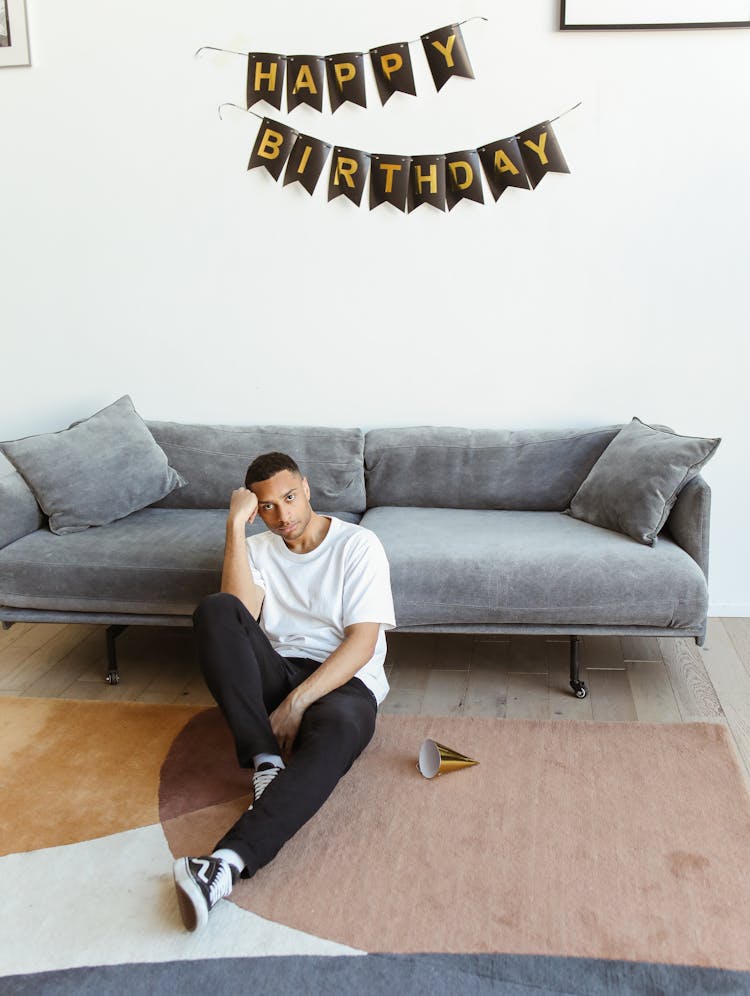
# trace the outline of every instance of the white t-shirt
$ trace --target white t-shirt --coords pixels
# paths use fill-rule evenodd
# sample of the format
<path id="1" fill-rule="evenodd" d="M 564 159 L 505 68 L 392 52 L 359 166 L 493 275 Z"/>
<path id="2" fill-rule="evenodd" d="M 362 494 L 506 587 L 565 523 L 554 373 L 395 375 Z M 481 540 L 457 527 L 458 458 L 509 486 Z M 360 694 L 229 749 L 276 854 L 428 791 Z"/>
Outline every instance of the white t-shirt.
<path id="1" fill-rule="evenodd" d="M 284 657 L 304 657 L 322 663 L 336 650 L 344 639 L 346 626 L 362 622 L 381 623 L 375 653 L 356 675 L 373 693 L 378 703 L 384 699 L 389 689 L 383 666 L 386 653 L 385 630 L 396 626 L 388 562 L 380 540 L 370 530 L 332 517 L 328 533 L 320 545 L 311 552 L 299 554 L 289 550 L 282 537 L 269 531 L 247 538 L 248 555 L 254 583 L 265 590 L 260 623 L 275 650 Z"/>

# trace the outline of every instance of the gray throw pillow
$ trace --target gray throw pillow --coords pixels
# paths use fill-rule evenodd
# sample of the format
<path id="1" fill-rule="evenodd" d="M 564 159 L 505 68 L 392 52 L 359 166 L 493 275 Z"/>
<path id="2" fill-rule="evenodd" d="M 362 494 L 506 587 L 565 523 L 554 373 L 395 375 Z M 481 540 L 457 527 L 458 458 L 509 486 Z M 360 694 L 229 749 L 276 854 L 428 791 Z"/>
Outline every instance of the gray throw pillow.
<path id="1" fill-rule="evenodd" d="M 680 436 L 666 429 L 652 427 L 634 417 L 614 438 L 594 465 L 572 500 L 567 514 L 598 526 L 623 533 L 646 545 L 653 545 L 673 506 L 681 489 L 695 476 L 716 450 L 721 439 Z"/>
<path id="2" fill-rule="evenodd" d="M 77 532 L 122 518 L 159 500 L 186 481 L 168 463 L 165 453 L 157 444 L 127 395 L 103 410 L 63 431 L 35 436 L 2 444 L 3 450 L 30 487 L 43 511 L 49 516 L 50 530 L 57 534 Z"/>

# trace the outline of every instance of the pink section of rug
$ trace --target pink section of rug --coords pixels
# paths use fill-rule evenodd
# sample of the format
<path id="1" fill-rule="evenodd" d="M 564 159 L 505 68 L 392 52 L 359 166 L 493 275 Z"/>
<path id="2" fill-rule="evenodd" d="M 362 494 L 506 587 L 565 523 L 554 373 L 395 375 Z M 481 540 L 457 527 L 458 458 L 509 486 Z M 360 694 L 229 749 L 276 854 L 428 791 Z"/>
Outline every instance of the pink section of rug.
<path id="1" fill-rule="evenodd" d="M 652 961 L 750 969 L 748 914 L 750 907 L 750 798 L 724 728 L 710 724 L 665 725 L 382 716 L 374 740 L 320 812 L 286 845 L 274 863 L 237 887 L 232 900 L 263 917 L 364 950 L 391 952 L 509 952 Z M 240 812 L 245 799 L 231 806 L 202 806 L 164 824 L 174 853 L 202 852 L 224 831 L 230 812 Z M 481 761 L 479 765 L 426 781 L 415 768 L 419 744 L 429 736 Z M 180 789 L 162 784 L 162 800 Z"/>

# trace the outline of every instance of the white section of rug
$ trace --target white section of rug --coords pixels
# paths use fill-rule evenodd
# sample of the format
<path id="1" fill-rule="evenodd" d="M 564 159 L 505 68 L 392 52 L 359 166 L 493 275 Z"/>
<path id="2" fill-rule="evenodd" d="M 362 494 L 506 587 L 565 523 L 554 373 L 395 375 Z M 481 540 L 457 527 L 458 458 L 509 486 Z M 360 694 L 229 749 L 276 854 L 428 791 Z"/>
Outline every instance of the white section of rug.
<path id="1" fill-rule="evenodd" d="M 205 930 L 192 934 L 183 929 L 172 880 L 172 857 L 159 824 L 81 843 L 0 857 L 0 876 L 5 884 L 0 932 L 0 975 L 22 974 L 84 966 L 208 958 L 277 955 L 347 955 L 364 953 L 278 924 L 222 900 L 212 912 Z M 252 888 L 251 881 L 240 887 Z"/>

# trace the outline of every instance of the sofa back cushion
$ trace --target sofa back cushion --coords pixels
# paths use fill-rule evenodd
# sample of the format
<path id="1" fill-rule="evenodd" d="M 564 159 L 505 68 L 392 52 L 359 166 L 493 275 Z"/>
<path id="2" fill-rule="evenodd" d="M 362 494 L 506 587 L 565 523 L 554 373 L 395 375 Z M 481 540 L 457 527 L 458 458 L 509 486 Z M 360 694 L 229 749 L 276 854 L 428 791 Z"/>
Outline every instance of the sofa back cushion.
<path id="1" fill-rule="evenodd" d="M 0 549 L 18 539 L 40 528 L 44 523 L 44 516 L 32 492 L 22 477 L 6 457 L 0 451 L 0 511 Z"/>
<path id="2" fill-rule="evenodd" d="M 555 511 L 564 511 L 601 454 L 619 430 L 620 425 L 588 430 L 532 430 L 516 431 L 431 427 L 376 429 L 367 433 L 365 441 L 365 464 L 368 507 L 396 506 Z"/>
<path id="3" fill-rule="evenodd" d="M 252 460 L 263 452 L 280 451 L 293 457 L 310 483 L 312 506 L 319 512 L 362 513 L 366 508 L 363 469 L 364 439 L 360 429 L 318 427 L 195 425 L 170 422 L 148 421 L 147 425 L 159 445 L 167 454 L 170 465 L 187 479 L 188 485 L 168 496 L 156 507 L 228 509 L 231 492 L 244 484 L 246 470 Z"/>

